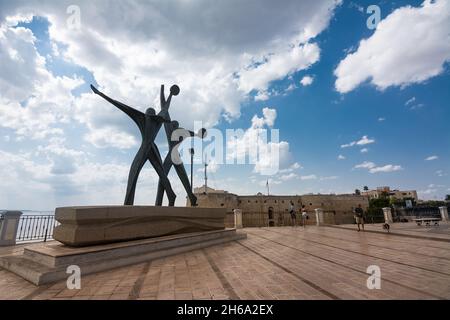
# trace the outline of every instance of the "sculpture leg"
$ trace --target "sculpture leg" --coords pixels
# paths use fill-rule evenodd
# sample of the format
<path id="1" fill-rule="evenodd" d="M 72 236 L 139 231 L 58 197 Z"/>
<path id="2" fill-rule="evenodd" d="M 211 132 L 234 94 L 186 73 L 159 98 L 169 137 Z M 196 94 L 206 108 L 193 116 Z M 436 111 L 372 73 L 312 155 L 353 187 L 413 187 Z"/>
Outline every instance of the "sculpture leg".
<path id="1" fill-rule="evenodd" d="M 180 165 L 174 165 L 176 171 L 178 176 L 180 179 L 185 189 L 190 200 L 191 206 L 197 206 L 197 198 L 192 192 L 191 185 L 189 181 L 188 177 L 183 164 L 178 164 Z"/>
<path id="2" fill-rule="evenodd" d="M 165 172 L 162 163 L 159 152 L 158 153 L 157 149 L 155 145 L 151 150 L 150 154 L 148 158 L 157 173 L 164 188 L 167 193 L 167 194 L 169 201 L 169 206 L 174 206 L 175 202 L 176 196 L 173 190 Z"/>
<path id="3" fill-rule="evenodd" d="M 133 205 L 134 203 L 134 199 L 136 186 L 139 174 L 144 164 L 147 159 L 145 155 L 145 152 L 141 149 L 139 149 L 139 150 L 135 157 L 131 166 L 128 179 L 126 195 L 124 203 L 126 205 Z"/>
<path id="4" fill-rule="evenodd" d="M 156 200 L 155 205 L 158 206 L 162 206 L 163 199 L 164 193 L 164 187 L 160 179 L 159 178 L 158 185 Z M 164 171 L 167 177 L 168 173 L 169 174 L 172 163 L 170 157 L 171 156 L 167 156 L 163 164 Z"/>

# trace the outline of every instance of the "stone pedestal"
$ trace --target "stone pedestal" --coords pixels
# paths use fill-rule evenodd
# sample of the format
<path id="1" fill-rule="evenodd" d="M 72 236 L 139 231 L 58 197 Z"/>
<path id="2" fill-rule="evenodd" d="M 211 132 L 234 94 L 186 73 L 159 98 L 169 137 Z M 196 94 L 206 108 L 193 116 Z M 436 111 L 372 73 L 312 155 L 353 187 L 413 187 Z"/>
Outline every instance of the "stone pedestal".
<path id="1" fill-rule="evenodd" d="M 384 215 L 385 223 L 393 223 L 392 212 L 390 207 L 384 207 L 386 208 L 382 208 Z"/>
<path id="2" fill-rule="evenodd" d="M 25 247 L 23 255 L 0 256 L 0 267 L 14 273 L 36 285 L 41 285 L 67 279 L 69 275 L 67 273 L 68 267 L 75 265 L 79 267 L 82 276 L 112 269 L 140 263 L 211 246 L 238 240 L 246 239 L 246 233 L 238 232 L 234 229 L 224 229 L 224 230 L 189 233 L 146 239 L 91 246 L 85 247 L 69 247 L 55 241 L 49 242 L 41 246 Z"/>
<path id="3" fill-rule="evenodd" d="M 234 209 L 234 216 L 235 228 L 237 229 L 241 229 L 243 228 L 242 219 L 242 210 L 240 209 Z"/>
<path id="4" fill-rule="evenodd" d="M 439 207 L 440 213 L 441 213 L 441 217 L 443 222 L 449 222 L 449 218 L 448 211 L 447 207 L 443 206 L 441 207 Z"/>
<path id="5" fill-rule="evenodd" d="M 323 209 L 319 208 L 317 208 L 316 210 L 315 208 L 316 220 L 316 225 L 319 226 L 324 224 L 324 214 Z"/>
<path id="6" fill-rule="evenodd" d="M 76 247 L 158 237 L 170 235 L 204 231 L 223 230 L 225 225 L 226 208 L 174 207 L 146 206 L 95 206 L 93 207 L 72 207 L 56 208 L 55 219 L 62 224 L 55 228 L 53 238 L 66 245 Z"/>
<path id="7" fill-rule="evenodd" d="M 0 216 L 0 246 L 8 246 L 15 245 L 16 243 L 17 232 L 19 224 L 20 217 L 23 213 L 19 211 L 3 211 Z"/>

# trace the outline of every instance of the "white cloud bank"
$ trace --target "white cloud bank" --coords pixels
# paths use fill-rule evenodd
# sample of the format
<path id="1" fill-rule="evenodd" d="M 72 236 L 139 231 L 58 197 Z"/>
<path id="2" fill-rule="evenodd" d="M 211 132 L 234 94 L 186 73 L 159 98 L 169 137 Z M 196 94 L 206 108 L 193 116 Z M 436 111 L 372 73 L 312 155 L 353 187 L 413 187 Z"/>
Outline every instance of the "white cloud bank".
<path id="1" fill-rule="evenodd" d="M 390 164 L 382 166 L 378 166 L 374 163 L 369 161 L 365 161 L 362 163 L 354 166 L 354 169 L 367 169 L 371 173 L 392 172 L 398 171 L 404 169 L 399 165 L 394 165 Z"/>
<path id="2" fill-rule="evenodd" d="M 364 135 L 360 140 L 349 142 L 351 143 L 341 145 L 341 148 L 348 148 L 354 146 L 362 146 L 370 144 L 375 143 L 375 139 L 371 139 L 367 137 L 369 136 Z"/>
<path id="3" fill-rule="evenodd" d="M 391 86 L 405 86 L 415 83 L 421 83 L 430 78 L 441 74 L 444 70 L 444 64 L 450 60 L 450 0 L 425 0 L 420 7 L 407 6 L 396 9 L 377 25 L 377 29 L 371 37 L 361 40 L 356 51 L 347 55 L 339 64 L 334 73 L 337 78 L 335 85 L 336 90 L 341 93 L 346 93 L 353 90 L 361 84 L 368 80 L 381 91 Z"/>

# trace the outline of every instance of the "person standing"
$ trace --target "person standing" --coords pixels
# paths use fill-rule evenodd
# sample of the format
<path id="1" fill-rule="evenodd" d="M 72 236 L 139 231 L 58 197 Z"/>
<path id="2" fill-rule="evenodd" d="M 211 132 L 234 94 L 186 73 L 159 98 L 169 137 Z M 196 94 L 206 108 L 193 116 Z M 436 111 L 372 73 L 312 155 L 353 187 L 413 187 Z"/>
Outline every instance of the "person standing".
<path id="1" fill-rule="evenodd" d="M 355 218 L 357 225 L 358 229 L 358 233 L 360 230 L 360 224 L 362 225 L 362 229 L 364 232 L 364 212 L 361 206 L 361 204 L 360 203 L 356 209 L 355 207 Z"/>
<path id="2" fill-rule="evenodd" d="M 301 217 L 302 225 L 305 229 L 306 225 L 306 221 L 308 216 L 307 213 L 305 206 L 306 205 L 303 205 L 301 211 Z"/>
<path id="3" fill-rule="evenodd" d="M 296 216 L 294 204 L 292 200 L 291 199 L 289 207 L 289 211 L 291 216 L 291 222 L 294 228 L 296 225 Z"/>

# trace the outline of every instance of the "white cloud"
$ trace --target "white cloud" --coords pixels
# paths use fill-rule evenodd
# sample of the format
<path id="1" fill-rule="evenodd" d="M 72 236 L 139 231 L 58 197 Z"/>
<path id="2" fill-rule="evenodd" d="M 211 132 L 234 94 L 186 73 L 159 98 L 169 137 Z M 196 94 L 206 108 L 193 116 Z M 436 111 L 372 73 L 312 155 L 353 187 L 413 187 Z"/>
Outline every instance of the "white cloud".
<path id="1" fill-rule="evenodd" d="M 356 51 L 347 55 L 339 64 L 334 73 L 337 78 L 335 86 L 340 93 L 346 93 L 353 90 L 362 83 L 368 80 L 379 89 L 383 90 L 391 86 L 405 86 L 415 83 L 420 83 L 443 72 L 445 63 L 450 60 L 450 44 L 448 32 L 450 28 L 450 2 L 446 0 L 439 0 L 433 1 L 425 0 L 420 7 L 407 6 L 396 9 L 378 24 L 375 32 L 367 39 L 362 39 Z"/>
<path id="2" fill-rule="evenodd" d="M 439 159 L 440 158 L 436 155 L 431 155 L 433 156 L 430 156 L 426 158 L 425 157 L 425 161 L 431 161 Z"/>
<path id="3" fill-rule="evenodd" d="M 377 166 L 374 162 L 365 161 L 362 163 L 354 166 L 354 169 L 367 169 L 371 173 L 390 172 L 398 171 L 404 169 L 399 165 L 394 165 L 390 164 L 382 166 Z"/>
<path id="4" fill-rule="evenodd" d="M 298 175 L 294 173 L 288 173 L 290 174 L 282 175 L 281 174 L 280 179 L 284 181 L 292 180 L 293 179 L 298 178 Z"/>
<path id="5" fill-rule="evenodd" d="M 346 158 L 346 157 L 342 155 L 338 155 L 337 159 L 340 160 L 345 160 Z"/>
<path id="6" fill-rule="evenodd" d="M 237 163 L 246 163 L 245 160 L 248 157 L 254 164 L 254 172 L 266 175 L 278 174 L 280 170 L 288 168 L 293 165 L 291 160 L 292 156 L 289 149 L 289 143 L 285 141 L 271 141 L 272 137 L 272 132 L 266 128 L 271 128 L 274 124 L 277 116 L 276 109 L 266 107 L 262 109 L 263 117 L 259 117 L 255 114 L 251 121 L 251 127 L 242 132 L 241 136 L 228 137 L 227 142 L 227 163 L 237 161 Z M 256 151 L 254 155 L 252 151 Z"/>
<path id="7" fill-rule="evenodd" d="M 368 153 L 369 149 L 367 148 L 363 148 L 359 151 L 362 153 Z"/>
<path id="8" fill-rule="evenodd" d="M 308 86 L 312 84 L 314 80 L 314 78 L 308 75 L 306 76 L 304 76 L 300 81 L 300 83 L 304 86 Z"/>
<path id="9" fill-rule="evenodd" d="M 296 162 L 294 163 L 287 168 L 283 169 L 280 169 L 279 172 L 281 174 L 285 173 L 289 173 L 295 170 L 302 169 L 302 167 L 300 163 Z"/>
<path id="10" fill-rule="evenodd" d="M 391 172 L 398 171 L 404 169 L 399 165 L 393 165 L 389 164 L 384 166 L 372 168 L 368 171 L 371 173 L 386 172 Z"/>
<path id="11" fill-rule="evenodd" d="M 239 89 L 246 93 L 249 93 L 253 90 L 267 90 L 270 81 L 282 79 L 288 75 L 308 68 L 319 60 L 320 54 L 320 50 L 317 44 L 307 43 L 303 45 L 290 48 L 284 52 L 264 58 L 265 62 L 244 70 L 239 73 Z"/>
<path id="12" fill-rule="evenodd" d="M 49 37 L 53 55 L 90 71 L 102 90 L 116 99 L 145 111 L 148 104 L 157 105 L 159 86 L 162 82 L 169 86 L 175 82 L 182 88 L 180 96 L 173 100 L 171 111 L 172 117 L 180 120 L 182 126 L 190 128 L 195 120 L 203 121 L 206 127 L 211 127 L 223 119 L 229 121 L 240 117 L 240 105 L 248 99 L 248 93 L 255 89 L 258 93 L 256 99 L 262 102 L 272 96 L 267 89 L 272 81 L 284 78 L 318 61 L 320 49 L 312 40 L 327 27 L 336 7 L 342 1 L 322 0 L 313 2 L 288 0 L 281 6 L 270 1 L 254 3 L 250 2 L 236 2 L 232 7 L 228 1 L 211 2 L 202 0 L 194 2 L 144 2 L 126 1 L 119 3 L 79 1 L 82 11 L 81 31 L 66 28 L 67 15 L 60 12 L 72 2 L 63 0 L 57 7 L 51 0 L 43 0 L 36 4 L 18 1 L 2 3 L 2 11 L 0 15 L 1 32 L 7 29 L 9 33 L 21 34 L 23 47 L 29 46 L 28 51 L 16 47 L 10 35 L 0 47 L 1 61 L 24 61 L 22 68 L 10 63 L 1 63 L 0 74 L 9 76 L 6 82 L 18 84 L 5 90 L 0 82 L 2 96 L 7 92 L 12 102 L 0 101 L 1 105 L 7 105 L 9 110 L 16 110 L 19 102 L 33 95 L 32 86 L 34 77 L 40 77 L 46 72 L 44 58 L 38 56 L 33 44 L 34 38 L 29 30 L 8 27 L 24 20 L 30 21 L 32 15 L 42 16 L 50 21 Z M 81 97 L 75 100 L 68 95 L 69 100 L 58 104 L 61 108 L 76 105 L 78 118 L 82 118 L 89 131 L 85 136 L 86 140 L 99 147 L 108 146 L 123 148 L 139 137 L 122 113 L 112 111 L 113 107 L 95 95 L 91 108 L 83 108 L 84 103 L 91 98 Z M 38 130 L 33 130 L 36 124 L 27 131 L 41 132 L 40 136 L 58 133 L 48 130 L 55 119 L 43 119 Z M 55 89 L 55 84 L 50 81 L 42 81 L 47 89 Z M 103 113 L 107 105 L 111 113 L 107 116 Z M 22 118 L 37 119 L 31 115 L 25 114 Z M 103 132 L 113 130 L 111 138 Z M 36 96 L 40 100 L 41 93 L 37 92 Z M 70 90 L 78 83 L 72 83 Z"/>
<path id="13" fill-rule="evenodd" d="M 410 98 L 410 99 L 406 101 L 405 106 L 408 106 L 416 101 L 416 99 L 417 98 L 414 97 Z"/>
<path id="14" fill-rule="evenodd" d="M 23 28 L 12 28 L 0 23 L 0 70 L 0 125 L 14 130 L 15 134 L 19 140 L 24 138 L 39 139 L 54 135 L 62 135 L 64 131 L 58 126 L 68 122 L 71 117 L 73 100 L 72 90 L 83 84 L 83 80 L 75 77 L 71 78 L 66 76 L 56 77 L 46 69 L 46 60 L 37 51 L 35 47 L 36 39 L 30 30 Z"/>
<path id="15" fill-rule="evenodd" d="M 303 176 L 300 176 L 301 181 L 302 180 L 316 180 L 317 178 L 317 176 L 313 174 L 309 175 Z"/>
<path id="16" fill-rule="evenodd" d="M 435 173 L 436 175 L 440 177 L 447 176 L 446 172 L 445 174 L 443 170 L 437 170 Z"/>
<path id="17" fill-rule="evenodd" d="M 379 117 L 378 120 L 380 122 L 382 122 L 386 120 L 384 117 Z"/>
<path id="18" fill-rule="evenodd" d="M 322 181 L 335 180 L 339 178 L 338 176 L 325 176 L 327 177 L 322 177 L 318 180 Z"/>
<path id="19" fill-rule="evenodd" d="M 376 163 L 365 161 L 362 163 L 357 165 L 356 164 L 354 168 L 356 169 L 363 168 L 367 169 L 371 169 L 377 166 L 374 164 Z"/>
<path id="20" fill-rule="evenodd" d="M 258 91 L 258 92 L 255 96 L 255 101 L 265 101 L 269 99 L 270 98 L 270 94 L 266 91 Z"/>
<path id="21" fill-rule="evenodd" d="M 357 145 L 357 146 L 361 146 L 369 144 L 375 143 L 375 139 L 369 139 L 368 136 L 364 135 L 361 139 L 357 141 L 353 141 L 347 144 L 345 144 L 341 145 L 341 148 L 346 148 L 351 147 Z"/>

